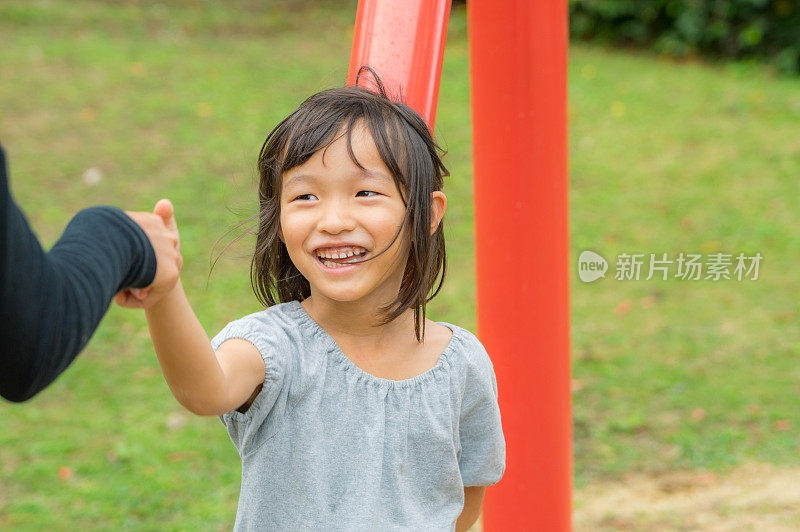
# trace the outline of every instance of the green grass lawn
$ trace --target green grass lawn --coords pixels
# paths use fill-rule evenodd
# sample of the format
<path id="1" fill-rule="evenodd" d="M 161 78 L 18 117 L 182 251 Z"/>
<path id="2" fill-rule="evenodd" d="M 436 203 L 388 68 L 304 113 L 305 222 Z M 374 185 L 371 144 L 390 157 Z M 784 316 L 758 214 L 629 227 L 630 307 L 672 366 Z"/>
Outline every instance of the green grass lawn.
<path id="1" fill-rule="evenodd" d="M 758 281 L 615 281 L 613 276 L 585 285 L 573 273 L 571 286 L 576 485 L 630 471 L 707 468 L 719 471 L 748 460 L 796 463 L 800 442 L 797 303 L 798 215 L 793 208 L 800 155 L 800 80 L 774 79 L 765 66 L 674 64 L 651 55 L 616 52 L 575 44 L 570 53 L 571 249 L 575 260 L 582 249 L 593 249 L 611 261 L 620 253 L 760 253 L 764 256 Z M 53 243 L 75 210 L 98 203 L 148 211 L 160 197 L 172 198 L 182 235 L 183 282 L 200 320 L 212 336 L 228 321 L 259 309 L 248 285 L 250 236 L 229 247 L 209 276 L 210 263 L 232 238 L 224 234 L 256 211 L 256 156 L 267 132 L 309 94 L 345 82 L 356 2 L 316 3 L 313 10 L 261 1 L 156 3 L 52 1 L 3 3 L 0 7 L 0 65 L 0 138 L 8 151 L 13 191 L 46 245 Z M 240 461 L 220 421 L 190 415 L 173 399 L 160 373 L 142 313 L 113 307 L 82 357 L 49 389 L 25 405 L 0 404 L 0 530 L 214 530 L 232 527 L 239 487 Z M 465 12 L 457 7 L 451 18 L 437 120 L 437 135 L 446 149 L 448 211 L 445 217 L 450 269 L 443 290 L 430 306 L 430 316 L 475 330 L 468 73 Z M 102 174 L 99 183 L 87 184 L 83 176 L 92 167 Z"/>
<path id="2" fill-rule="evenodd" d="M 719 471 L 752 459 L 782 464 L 797 463 L 800 450 L 800 410 L 796 399 L 800 388 L 798 304 L 800 277 L 794 272 L 800 258 L 799 217 L 795 206 L 800 155 L 797 127 L 800 122 L 800 79 L 775 79 L 767 67 L 739 64 L 674 64 L 649 54 L 629 54 L 573 45 L 570 60 L 571 247 L 574 254 L 590 248 L 611 260 L 621 253 L 668 253 L 672 259 L 679 253 L 762 253 L 758 281 L 613 280 L 613 274 L 592 284 L 572 282 L 572 327 L 576 480 L 579 485 L 598 476 L 618 474 L 627 470 L 667 470 L 677 468 L 708 468 Z"/>

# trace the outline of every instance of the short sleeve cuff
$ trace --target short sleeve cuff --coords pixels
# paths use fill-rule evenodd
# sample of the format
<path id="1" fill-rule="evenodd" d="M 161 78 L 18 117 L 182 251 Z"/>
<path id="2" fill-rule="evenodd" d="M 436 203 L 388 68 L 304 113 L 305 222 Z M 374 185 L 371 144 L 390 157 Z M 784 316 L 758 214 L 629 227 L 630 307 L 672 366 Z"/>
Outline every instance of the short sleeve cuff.
<path id="1" fill-rule="evenodd" d="M 243 426 L 252 424 L 257 420 L 263 420 L 274 406 L 284 379 L 284 369 L 276 357 L 279 348 L 258 332 L 254 325 L 234 322 L 227 326 L 210 342 L 215 352 L 223 342 L 232 339 L 242 339 L 252 344 L 259 352 L 265 365 L 265 373 L 262 388 L 246 412 L 241 412 L 236 409 L 218 416 L 222 423 L 229 427 L 233 425 Z"/>

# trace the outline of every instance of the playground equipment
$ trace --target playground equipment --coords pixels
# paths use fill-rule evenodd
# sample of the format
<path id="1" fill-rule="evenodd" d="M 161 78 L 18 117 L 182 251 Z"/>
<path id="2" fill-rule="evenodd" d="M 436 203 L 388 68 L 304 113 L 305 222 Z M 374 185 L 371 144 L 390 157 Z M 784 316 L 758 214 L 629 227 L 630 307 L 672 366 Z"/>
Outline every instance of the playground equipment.
<path id="1" fill-rule="evenodd" d="M 361 0 L 358 4 L 353 45 L 348 73 L 348 84 L 354 84 L 360 66 L 365 65 L 372 67 L 380 76 L 388 95 L 396 100 L 402 94 L 405 102 L 423 117 L 433 133 L 450 6 L 450 0 L 407 1 L 399 0 L 384 1 Z M 364 86 L 369 87 L 370 76 L 363 76 L 367 82 Z"/>
<path id="2" fill-rule="evenodd" d="M 563 0 L 509 0 L 502 2 L 471 0 L 467 2 L 471 73 L 471 98 L 473 131 L 478 335 L 492 357 L 498 382 L 498 395 L 507 447 L 506 472 L 498 485 L 487 489 L 483 510 L 484 530 L 521 530 L 566 531 L 571 529 L 572 446 L 571 441 L 569 338 L 567 163 L 567 2 Z M 379 74 L 390 95 L 402 93 L 407 104 L 419 112 L 433 132 L 450 2 L 446 0 L 359 0 L 348 81 L 352 85 L 359 67 L 367 64 Z"/>

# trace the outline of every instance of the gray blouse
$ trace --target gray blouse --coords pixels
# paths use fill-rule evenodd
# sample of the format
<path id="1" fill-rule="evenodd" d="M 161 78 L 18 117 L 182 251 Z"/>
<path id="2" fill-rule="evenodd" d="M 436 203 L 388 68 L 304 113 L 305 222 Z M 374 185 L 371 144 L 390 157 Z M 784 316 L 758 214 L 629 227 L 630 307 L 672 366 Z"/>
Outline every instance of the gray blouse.
<path id="1" fill-rule="evenodd" d="M 297 300 L 273 306 L 229 323 L 211 342 L 215 350 L 227 339 L 238 338 L 251 342 L 263 357 L 266 368 L 263 388 L 245 414 L 235 410 L 220 416 L 242 459 L 242 483 L 234 530 L 334 530 L 338 531 L 397 530 L 452 531 L 464 506 L 464 486 L 486 486 L 498 483 L 505 470 L 505 444 L 497 398 L 496 378 L 490 357 L 478 339 L 468 330 L 446 322 L 437 322 L 453 330 L 453 336 L 434 367 L 413 378 L 397 381 L 376 377 L 360 369 L 341 350 L 330 335 L 314 321 Z"/>

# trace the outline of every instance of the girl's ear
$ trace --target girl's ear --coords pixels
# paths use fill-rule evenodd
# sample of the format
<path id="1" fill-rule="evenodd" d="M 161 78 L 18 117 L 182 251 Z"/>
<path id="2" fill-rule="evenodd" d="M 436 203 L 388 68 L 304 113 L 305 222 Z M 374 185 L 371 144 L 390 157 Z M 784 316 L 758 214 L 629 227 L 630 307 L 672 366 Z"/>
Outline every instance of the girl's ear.
<path id="1" fill-rule="evenodd" d="M 282 229 L 279 224 L 278 235 L 279 239 L 285 244 L 285 242 L 283 236 Z"/>
<path id="2" fill-rule="evenodd" d="M 431 195 L 431 223 L 430 234 L 433 234 L 439 226 L 447 207 L 447 199 L 445 195 L 442 191 L 434 191 Z"/>

